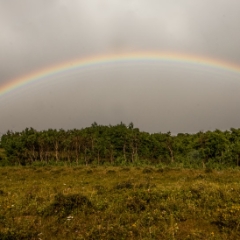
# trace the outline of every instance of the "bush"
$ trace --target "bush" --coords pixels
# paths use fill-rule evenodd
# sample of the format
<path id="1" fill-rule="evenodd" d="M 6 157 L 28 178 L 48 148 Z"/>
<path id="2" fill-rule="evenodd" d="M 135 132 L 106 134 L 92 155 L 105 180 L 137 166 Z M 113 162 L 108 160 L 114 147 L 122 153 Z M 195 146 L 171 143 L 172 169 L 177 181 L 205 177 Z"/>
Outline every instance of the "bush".
<path id="1" fill-rule="evenodd" d="M 213 169 L 208 167 L 205 169 L 205 173 L 213 173 Z"/>
<path id="2" fill-rule="evenodd" d="M 61 215 L 61 217 L 64 217 L 70 214 L 75 210 L 84 210 L 84 208 L 93 208 L 93 206 L 90 200 L 86 197 L 80 194 L 67 195 L 67 196 L 64 195 L 60 193 L 55 196 L 55 199 L 53 203 L 43 211 L 43 216 L 48 217 L 46 216 L 57 215 Z"/>
<path id="3" fill-rule="evenodd" d="M 5 157 L 4 158 L 0 156 L 0 166 L 2 167 L 6 166 L 10 166 L 15 165 L 11 162 Z"/>
<path id="4" fill-rule="evenodd" d="M 117 184 L 114 188 L 115 189 L 132 189 L 134 186 L 132 182 L 130 181 L 123 181 L 125 182 L 121 182 Z"/>
<path id="5" fill-rule="evenodd" d="M 240 224 L 240 220 L 239 216 L 240 212 L 240 205 L 233 205 L 233 206 L 225 208 L 226 209 L 218 209 L 217 212 L 217 219 L 214 223 L 221 229 L 229 229 L 231 232 L 235 230 L 236 231 L 240 232 L 239 226 Z"/>
<path id="6" fill-rule="evenodd" d="M 106 171 L 108 172 L 105 173 L 110 174 L 116 174 L 116 171 L 114 170 L 110 170 L 112 169 Z"/>
<path id="7" fill-rule="evenodd" d="M 137 190 L 139 191 L 134 192 L 127 198 L 126 205 L 127 209 L 128 209 L 134 212 L 140 212 L 145 210 L 153 206 L 153 207 L 162 199 L 160 194 L 159 194 L 156 192 L 150 192 L 142 190 Z"/>
<path id="8" fill-rule="evenodd" d="M 151 173 L 155 171 L 151 168 L 144 168 L 142 171 L 142 173 Z"/>

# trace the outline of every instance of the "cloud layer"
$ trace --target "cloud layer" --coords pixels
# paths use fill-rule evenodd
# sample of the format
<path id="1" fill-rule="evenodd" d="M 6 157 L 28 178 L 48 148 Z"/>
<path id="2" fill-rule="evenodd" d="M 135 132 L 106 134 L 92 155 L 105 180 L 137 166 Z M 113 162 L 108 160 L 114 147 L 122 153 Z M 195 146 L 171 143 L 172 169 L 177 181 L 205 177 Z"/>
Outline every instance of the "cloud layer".
<path id="1" fill-rule="evenodd" d="M 180 0 L 182 1 L 140 0 L 109 1 L 77 0 L 69 1 L 61 0 L 41 1 L 21 0 L 0 1 L 0 86 L 10 80 L 44 67 L 77 58 L 82 58 L 86 56 L 137 51 L 179 52 L 216 58 L 235 63 L 240 65 L 240 34 L 239 27 L 240 17 L 239 13 L 240 2 L 236 0 L 226 1 L 222 0 L 202 1 Z M 208 72 L 201 68 L 186 70 L 188 66 L 140 66 L 136 64 L 126 67 L 116 66 L 109 69 L 99 69 L 93 72 L 81 72 L 57 78 L 50 78 L 44 82 L 30 86 L 3 97 L 0 103 L 0 133 L 10 129 L 20 129 L 31 126 L 39 128 L 58 127 L 70 128 L 75 127 L 83 127 L 89 125 L 94 121 L 106 124 L 124 121 L 133 121 L 144 130 L 151 131 L 195 131 L 213 128 L 222 128 L 237 127 L 240 120 L 237 107 L 240 76 L 229 73 L 212 71 Z"/>

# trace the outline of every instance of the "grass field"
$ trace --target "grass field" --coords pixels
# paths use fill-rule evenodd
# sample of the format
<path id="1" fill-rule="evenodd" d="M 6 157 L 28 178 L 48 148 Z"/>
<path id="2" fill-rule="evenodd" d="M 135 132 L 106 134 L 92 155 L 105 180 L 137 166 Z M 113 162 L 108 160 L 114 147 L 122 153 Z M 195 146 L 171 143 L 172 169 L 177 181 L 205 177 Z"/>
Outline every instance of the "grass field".
<path id="1" fill-rule="evenodd" d="M 240 170 L 230 170 L 218 171 L 214 170 L 168 169 L 129 167 L 47 167 L 6 167 L 0 168 L 0 239 L 235 239 L 240 239 Z"/>

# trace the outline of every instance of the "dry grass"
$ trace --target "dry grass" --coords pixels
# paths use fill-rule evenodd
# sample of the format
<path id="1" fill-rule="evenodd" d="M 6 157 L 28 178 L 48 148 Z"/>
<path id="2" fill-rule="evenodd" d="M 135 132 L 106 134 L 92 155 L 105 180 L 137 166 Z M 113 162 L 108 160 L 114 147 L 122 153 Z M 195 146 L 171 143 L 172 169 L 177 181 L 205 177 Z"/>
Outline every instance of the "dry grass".
<path id="1" fill-rule="evenodd" d="M 177 169 L 169 169 L 122 167 L 77 167 L 73 168 L 67 167 L 2 167 L 0 171 L 0 239 L 240 239 L 240 185 L 239 181 L 240 172 L 236 170 L 212 171 Z"/>

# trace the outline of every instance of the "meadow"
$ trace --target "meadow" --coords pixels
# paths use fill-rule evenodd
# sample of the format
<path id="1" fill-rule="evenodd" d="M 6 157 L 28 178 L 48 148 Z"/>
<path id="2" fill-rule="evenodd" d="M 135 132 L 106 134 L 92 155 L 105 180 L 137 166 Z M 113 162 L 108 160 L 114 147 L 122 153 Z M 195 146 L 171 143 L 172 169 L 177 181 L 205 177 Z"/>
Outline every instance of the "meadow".
<path id="1" fill-rule="evenodd" d="M 66 166 L 28 166 L 24 167 L 0 167 L 0 239 L 118 239 L 240 239 L 240 171 L 236 169 L 223 170 L 219 171 L 210 169 L 160 168 L 152 167 L 115 167 L 93 166 L 89 167 L 81 166 L 72 167 Z"/>

